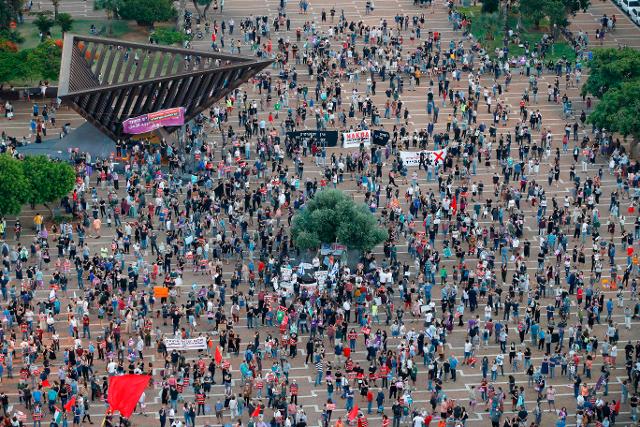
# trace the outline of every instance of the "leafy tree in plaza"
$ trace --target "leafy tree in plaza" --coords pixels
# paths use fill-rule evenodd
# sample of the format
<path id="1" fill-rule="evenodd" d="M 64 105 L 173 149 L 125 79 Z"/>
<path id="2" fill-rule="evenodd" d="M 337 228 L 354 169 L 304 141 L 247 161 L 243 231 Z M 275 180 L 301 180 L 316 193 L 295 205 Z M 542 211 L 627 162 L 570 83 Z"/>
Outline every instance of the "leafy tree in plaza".
<path id="1" fill-rule="evenodd" d="M 22 205 L 28 201 L 29 187 L 29 183 L 25 176 L 19 161 L 6 154 L 0 155 L 0 215 L 16 215 L 20 213 Z"/>
<path id="2" fill-rule="evenodd" d="M 9 28 L 4 28 L 0 29 L 0 40 L 5 40 L 10 41 L 14 43 L 19 44 L 24 42 L 24 38 L 18 31 L 7 29 Z"/>
<path id="3" fill-rule="evenodd" d="M 71 30 L 73 26 L 74 20 L 70 14 L 66 13 L 61 13 L 57 15 L 56 20 L 56 24 L 60 27 L 62 34 L 63 34 L 70 31 Z"/>
<path id="4" fill-rule="evenodd" d="M 26 59 L 27 55 L 26 51 L 13 52 L 13 51 L 0 50 L 0 83 L 6 83 L 14 81 L 22 81 L 27 79 L 30 75 Z"/>
<path id="5" fill-rule="evenodd" d="M 60 0 L 51 0 L 54 8 L 54 19 L 56 19 L 56 21 L 59 14 L 59 12 Z"/>
<path id="6" fill-rule="evenodd" d="M 27 60 L 31 75 L 44 80 L 57 80 L 59 76 L 62 49 L 51 38 L 41 43 L 36 47 L 27 51 Z"/>
<path id="7" fill-rule="evenodd" d="M 123 0 L 96 0 L 93 7 L 97 10 L 105 10 L 108 19 L 117 19 L 119 16 L 119 12 L 123 4 Z"/>
<path id="8" fill-rule="evenodd" d="M 640 52 L 632 48 L 616 49 L 618 48 L 603 48 L 594 50 L 593 60 L 589 62 L 589 76 L 582 88 L 582 93 L 595 95 L 597 97 L 602 97 L 607 91 L 620 85 L 625 82 L 640 78 Z"/>
<path id="9" fill-rule="evenodd" d="M 482 5 L 481 11 L 484 13 L 493 13 L 498 11 L 500 5 L 500 1 L 498 0 L 483 0 Z"/>
<path id="10" fill-rule="evenodd" d="M 49 33 L 51 28 L 55 25 L 55 21 L 52 18 L 49 12 L 39 12 L 33 22 L 34 24 L 42 34 L 44 38 L 44 36 Z"/>
<path id="11" fill-rule="evenodd" d="M 214 2 L 214 0 L 192 0 L 194 7 L 198 13 L 201 18 L 206 19 L 208 10 Z"/>
<path id="12" fill-rule="evenodd" d="M 24 175 L 29 183 L 28 202 L 32 204 L 38 204 L 55 202 L 72 191 L 75 183 L 76 175 L 72 166 L 67 163 L 57 161 L 53 161 L 44 156 L 27 156 L 21 163 Z"/>
<path id="13" fill-rule="evenodd" d="M 152 27 L 155 22 L 160 22 L 172 20 L 176 15 L 176 11 L 171 0 L 123 0 L 119 13 L 122 18 L 134 20 L 140 25 Z"/>
<path id="14" fill-rule="evenodd" d="M 18 17 L 23 6 L 23 0 L 0 0 L 0 28 L 9 28 L 12 21 L 16 22 L 18 21 Z"/>
<path id="15" fill-rule="evenodd" d="M 594 110 L 588 117 L 588 121 L 599 128 L 605 128 L 610 131 L 616 132 L 621 134 L 625 137 L 631 135 L 636 141 L 640 141 L 640 79 L 635 79 L 610 89 L 605 93 L 597 104 Z"/>
<path id="16" fill-rule="evenodd" d="M 585 10 L 589 7 L 590 0 L 520 0 L 518 8 L 521 16 L 525 16 L 532 20 L 536 28 L 539 28 L 541 23 L 544 18 L 548 18 L 551 26 L 556 26 L 556 30 L 560 27 L 566 26 L 568 22 L 567 19 L 570 14 L 573 15 L 580 9 Z"/>
<path id="17" fill-rule="evenodd" d="M 151 38 L 154 42 L 167 45 L 171 45 L 181 43 L 188 39 L 188 36 L 183 32 L 168 28 L 159 28 L 155 30 L 151 36 Z"/>
<path id="18" fill-rule="evenodd" d="M 387 239 L 388 235 L 385 229 L 379 226 L 375 217 L 364 203 L 356 203 L 343 192 L 338 190 L 325 190 L 316 194 L 314 198 L 308 201 L 300 212 L 293 217 L 292 235 L 294 243 L 299 249 L 316 249 L 323 243 L 341 243 L 350 249 L 369 250 Z"/>

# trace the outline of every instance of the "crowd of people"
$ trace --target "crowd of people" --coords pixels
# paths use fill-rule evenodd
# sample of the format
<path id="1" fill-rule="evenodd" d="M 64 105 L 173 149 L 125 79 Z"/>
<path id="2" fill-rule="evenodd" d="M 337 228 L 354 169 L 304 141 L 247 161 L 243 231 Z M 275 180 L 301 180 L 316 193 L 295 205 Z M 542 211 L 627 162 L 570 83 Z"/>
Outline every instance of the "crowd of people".
<path id="1" fill-rule="evenodd" d="M 159 395 L 159 425 L 174 427 L 229 423 L 256 426 L 357 425 L 463 426 L 476 413 L 496 426 L 540 426 L 545 412 L 552 409 L 555 424 L 614 426 L 623 406 L 637 420 L 640 343 L 624 340 L 640 310 L 637 295 L 638 167 L 614 135 L 585 125 L 590 105 L 568 117 L 562 134 L 553 133 L 541 106 L 569 102 L 569 92 L 581 84 L 582 58 L 546 60 L 551 41 L 543 39 L 519 59 L 509 53 L 518 36 L 511 33 L 502 50 L 488 53 L 469 31 L 471 20 L 453 6 L 420 2 L 416 14 L 374 24 L 352 21 L 334 8 L 294 29 L 283 0 L 278 15 L 241 18 L 204 23 L 204 33 L 211 37 L 211 48 L 274 59 L 274 65 L 187 125 L 177 142 L 118 141 L 116 159 L 93 159 L 90 153 L 70 152 L 78 176 L 76 188 L 60 205 L 74 220 L 53 224 L 34 217 L 35 236 L 21 236 L 22 224 L 2 218 L 0 397 L 5 425 L 79 425 L 104 412 L 109 376 L 150 373 L 153 381 L 139 400 L 137 417 L 147 415 L 148 396 Z M 292 218 L 311 198 L 328 187 L 354 189 L 354 197 L 368 206 L 389 236 L 380 254 L 364 252 L 353 264 L 319 253 L 305 266 L 289 232 Z M 291 138 L 286 132 L 306 129 L 354 131 L 385 127 L 390 135 L 387 145 L 336 150 L 315 138 Z M 298 400 L 301 386 L 292 375 L 294 364 L 312 374 L 320 415 Z M 164 339 L 207 337 L 206 349 L 197 353 L 167 349 Z M 442 162 L 422 156 L 417 168 L 403 163 L 400 151 L 447 148 Z M 431 13 L 445 6 L 454 37 L 448 40 L 428 27 Z M 478 375 L 462 399 L 451 397 L 448 390 L 461 372 Z M 573 385 L 575 406 L 556 407 L 556 378 Z M 33 109 L 35 132 L 39 134 L 51 122 L 42 109 Z M 107 412 L 103 426 L 138 424 Z M 296 278 L 322 271 L 326 276 L 311 287 Z M 203 32 L 195 17 L 184 15 L 186 33 Z M 428 403 L 414 403 L 414 393 L 427 389 Z M 413 91 L 425 95 L 418 107 L 406 97 Z M 564 193 L 557 186 L 568 171 L 570 189 Z M 518 108 L 506 102 L 506 92 L 519 99 Z M 609 388 L 621 374 L 624 379 L 610 396 Z M 7 138 L 3 150 L 13 154 L 15 147 Z M 514 80 L 527 82 L 514 96 Z M 5 385 L 16 376 L 17 394 Z M 156 296 L 154 287 L 168 288 L 167 295 Z M 580 35 L 581 50 L 589 39 Z"/>

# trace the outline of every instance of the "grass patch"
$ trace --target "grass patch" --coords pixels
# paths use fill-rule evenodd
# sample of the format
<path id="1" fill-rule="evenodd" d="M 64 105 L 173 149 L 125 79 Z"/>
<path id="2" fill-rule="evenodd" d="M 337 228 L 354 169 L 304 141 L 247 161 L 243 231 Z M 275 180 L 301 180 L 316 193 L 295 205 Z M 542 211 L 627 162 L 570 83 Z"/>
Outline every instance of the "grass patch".
<path id="1" fill-rule="evenodd" d="M 471 32 L 480 42 L 490 56 L 495 57 L 495 49 L 502 49 L 504 45 L 505 29 L 505 18 L 503 14 L 498 12 L 490 14 L 483 14 L 478 6 L 466 7 L 457 9 L 471 19 Z M 508 45 L 509 57 L 514 56 L 518 57 L 525 55 L 526 51 L 524 45 L 528 43 L 530 51 L 535 50 L 536 46 L 547 32 L 549 22 L 546 18 L 540 22 L 539 28 L 534 28 L 534 22 L 527 17 L 518 18 L 516 14 L 510 14 L 506 19 L 508 27 L 514 30 L 519 27 L 520 44 L 512 42 Z M 575 61 L 576 55 L 570 44 L 562 40 L 556 42 L 551 49 L 546 52 L 545 61 L 565 58 L 571 61 Z"/>
<path id="2" fill-rule="evenodd" d="M 128 21 L 120 20 L 114 20 L 110 22 L 105 19 L 75 19 L 71 32 L 82 35 L 90 35 L 90 29 L 92 24 L 99 32 L 103 27 L 107 30 L 102 35 L 115 38 L 119 38 L 135 30 Z M 18 26 L 18 30 L 25 40 L 20 46 L 22 48 L 31 48 L 37 46 L 40 42 L 39 31 L 30 21 Z M 57 39 L 63 38 L 59 26 L 54 26 L 51 30 L 52 38 Z M 112 32 L 110 35 L 108 30 L 110 23 L 112 27 Z"/>

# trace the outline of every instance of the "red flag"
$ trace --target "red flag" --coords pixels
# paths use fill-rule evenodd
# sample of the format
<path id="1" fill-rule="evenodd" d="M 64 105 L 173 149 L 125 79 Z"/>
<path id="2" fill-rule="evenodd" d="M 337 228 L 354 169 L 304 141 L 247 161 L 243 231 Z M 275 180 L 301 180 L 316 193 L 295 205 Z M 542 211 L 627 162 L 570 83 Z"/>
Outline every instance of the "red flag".
<path id="1" fill-rule="evenodd" d="M 70 412 L 76 401 L 76 397 L 74 394 L 64 406 L 64 410 L 68 412 Z"/>
<path id="2" fill-rule="evenodd" d="M 219 365 L 222 361 L 223 358 L 220 347 L 218 346 L 217 345 L 215 352 L 214 359 L 216 363 L 217 364 Z"/>
<path id="3" fill-rule="evenodd" d="M 357 417 L 359 409 L 357 405 L 354 405 L 354 406 L 350 412 L 349 411 L 348 417 L 349 421 L 352 421 Z"/>
<path id="4" fill-rule="evenodd" d="M 46 379 L 42 381 L 42 387 L 45 388 L 49 387 L 51 386 L 48 380 Z"/>
<path id="5" fill-rule="evenodd" d="M 615 413 L 618 414 L 620 413 L 621 405 L 621 404 L 620 400 L 618 400 L 615 405 L 614 408 Z"/>
<path id="6" fill-rule="evenodd" d="M 142 375 L 128 374 L 130 375 L 115 376 L 109 377 L 108 398 L 108 402 L 109 406 L 112 411 L 119 411 L 122 416 L 129 418 L 133 412 L 142 394 L 149 383 L 151 375 Z"/>
<path id="7" fill-rule="evenodd" d="M 251 417 L 258 417 L 260 414 L 261 408 L 259 404 L 254 410 L 251 415 Z"/>
<path id="8" fill-rule="evenodd" d="M 454 195 L 451 202 L 451 207 L 454 215 L 456 213 L 457 209 L 457 203 L 456 196 Z"/>

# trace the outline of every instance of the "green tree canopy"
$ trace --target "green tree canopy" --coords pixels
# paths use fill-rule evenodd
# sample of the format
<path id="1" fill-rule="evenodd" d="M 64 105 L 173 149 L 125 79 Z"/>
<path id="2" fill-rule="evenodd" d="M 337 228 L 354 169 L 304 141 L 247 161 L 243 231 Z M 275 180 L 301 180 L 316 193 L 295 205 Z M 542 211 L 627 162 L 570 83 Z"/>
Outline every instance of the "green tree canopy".
<path id="1" fill-rule="evenodd" d="M 73 167 L 66 163 L 57 161 L 53 161 L 44 156 L 28 156 L 21 163 L 24 175 L 29 183 L 28 202 L 34 204 L 48 203 L 53 202 L 61 198 L 72 190 L 75 183 L 76 175 Z"/>
<path id="2" fill-rule="evenodd" d="M 186 40 L 188 40 L 188 36 L 184 32 L 175 30 L 170 28 L 158 28 L 152 33 L 151 38 L 157 43 L 166 45 L 181 44 Z"/>
<path id="3" fill-rule="evenodd" d="M 6 154 L 0 155 L 0 215 L 15 215 L 20 214 L 21 206 L 28 201 L 29 189 L 29 183 L 24 174 L 23 170 L 19 161 Z"/>
<path id="4" fill-rule="evenodd" d="M 28 79 L 30 74 L 27 64 L 27 52 L 25 51 L 14 52 L 6 51 L 0 51 L 0 83 L 4 83 L 16 81 L 22 81 Z"/>
<path id="5" fill-rule="evenodd" d="M 32 74 L 46 80 L 57 80 L 59 76 L 62 49 L 56 45 L 54 40 L 48 39 L 43 42 L 35 48 L 31 49 L 27 52 L 27 62 Z"/>
<path id="6" fill-rule="evenodd" d="M 493 13 L 498 11 L 500 5 L 500 1 L 498 0 L 483 0 L 482 3 L 482 9 L 481 9 L 483 13 Z"/>
<path id="7" fill-rule="evenodd" d="M 605 128 L 610 131 L 617 132 L 625 136 L 631 135 L 636 140 L 640 140 L 640 78 L 632 81 L 626 82 L 607 91 L 597 104 L 594 110 L 588 117 L 588 121 L 599 128 Z"/>
<path id="8" fill-rule="evenodd" d="M 68 13 L 59 13 L 56 18 L 56 24 L 60 27 L 61 31 L 63 34 L 70 31 L 72 28 L 74 20 L 70 14 Z"/>
<path id="9" fill-rule="evenodd" d="M 8 28 L 12 20 L 17 22 L 19 13 L 22 9 L 23 5 L 23 0 L 2 0 L 0 3 L 0 28 Z"/>
<path id="10" fill-rule="evenodd" d="M 640 52 L 633 48 L 626 48 L 622 49 L 612 48 L 595 49 L 593 57 L 589 64 L 589 76 L 582 88 L 583 94 L 592 94 L 597 97 L 601 97 L 610 89 L 620 86 L 622 83 L 627 82 L 640 78 Z"/>
<path id="11" fill-rule="evenodd" d="M 55 24 L 54 20 L 49 12 L 41 12 L 37 14 L 36 18 L 33 22 L 34 24 L 43 35 L 46 35 Z"/>
<path id="12" fill-rule="evenodd" d="M 123 4 L 123 0 L 96 0 L 93 7 L 97 10 L 105 10 L 107 14 L 107 19 L 117 19 L 119 16 L 119 12 Z"/>
<path id="13" fill-rule="evenodd" d="M 552 26 L 556 24 L 559 28 L 568 24 L 567 17 L 571 14 L 575 14 L 579 9 L 586 10 L 589 6 L 591 0 L 519 0 L 519 11 L 522 16 L 525 16 L 532 20 L 535 26 L 539 28 L 541 21 L 545 18 L 549 18 L 549 22 Z"/>
<path id="14" fill-rule="evenodd" d="M 316 249 L 323 243 L 339 243 L 345 245 L 350 249 L 369 250 L 388 238 L 388 232 L 379 226 L 375 217 L 365 204 L 355 202 L 341 191 L 335 190 L 325 190 L 316 194 L 314 198 L 308 201 L 300 212 L 294 216 L 292 229 L 291 231 L 294 243 L 300 249 Z"/>
<path id="15" fill-rule="evenodd" d="M 199 16 L 206 19 L 208 11 L 214 1 L 215 0 L 192 0 L 194 7 L 196 10 Z M 202 6 L 202 9 L 199 7 Z"/>
<path id="16" fill-rule="evenodd" d="M 134 20 L 140 25 L 148 26 L 152 27 L 155 22 L 160 22 L 172 20 L 176 15 L 176 11 L 171 0 L 123 0 L 119 13 L 122 18 Z"/>

